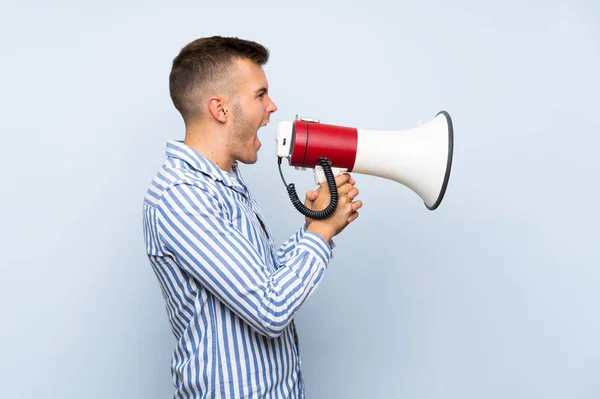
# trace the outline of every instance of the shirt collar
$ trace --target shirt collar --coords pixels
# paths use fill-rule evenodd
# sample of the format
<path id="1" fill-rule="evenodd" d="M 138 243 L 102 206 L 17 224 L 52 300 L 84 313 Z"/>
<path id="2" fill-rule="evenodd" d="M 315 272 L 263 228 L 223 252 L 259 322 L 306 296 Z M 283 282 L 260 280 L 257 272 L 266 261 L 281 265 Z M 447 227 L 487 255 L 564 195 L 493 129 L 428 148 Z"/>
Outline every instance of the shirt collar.
<path id="1" fill-rule="evenodd" d="M 246 193 L 247 189 L 245 184 L 242 180 L 237 161 L 233 162 L 231 174 L 220 169 L 216 164 L 193 149 L 180 140 L 172 140 L 167 142 L 166 147 L 166 156 L 178 159 L 186 163 L 192 169 L 202 173 L 210 177 L 216 181 L 220 181 L 227 186 L 232 188 L 242 193 Z"/>

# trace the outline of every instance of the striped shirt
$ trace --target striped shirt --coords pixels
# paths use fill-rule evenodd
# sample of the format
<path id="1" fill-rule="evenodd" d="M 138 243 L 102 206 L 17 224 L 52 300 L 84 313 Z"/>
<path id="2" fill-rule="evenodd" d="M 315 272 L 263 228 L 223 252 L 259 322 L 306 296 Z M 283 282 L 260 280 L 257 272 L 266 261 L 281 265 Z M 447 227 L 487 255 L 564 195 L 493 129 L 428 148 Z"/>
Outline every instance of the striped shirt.
<path id="1" fill-rule="evenodd" d="M 176 398 L 304 398 L 304 392 L 294 315 L 320 282 L 332 255 L 332 247 L 320 236 L 302 227 L 277 250 L 272 234 L 241 176 L 236 162 L 228 174 L 181 141 L 168 141 L 166 154 L 167 158 L 152 182 L 145 196 L 143 210 L 146 251 L 162 291 L 171 328 L 178 341 L 172 355 L 171 368 Z"/>

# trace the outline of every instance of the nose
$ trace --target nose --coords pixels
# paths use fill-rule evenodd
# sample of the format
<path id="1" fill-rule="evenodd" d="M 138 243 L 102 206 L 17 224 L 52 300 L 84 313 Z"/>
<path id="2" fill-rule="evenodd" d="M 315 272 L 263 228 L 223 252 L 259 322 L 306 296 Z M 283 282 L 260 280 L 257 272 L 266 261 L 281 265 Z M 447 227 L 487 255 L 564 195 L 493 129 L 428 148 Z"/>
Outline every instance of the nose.
<path id="1" fill-rule="evenodd" d="M 273 102 L 271 98 L 269 98 L 270 102 L 269 106 L 267 107 L 267 111 L 270 115 L 278 110 L 278 108 L 274 102 Z"/>

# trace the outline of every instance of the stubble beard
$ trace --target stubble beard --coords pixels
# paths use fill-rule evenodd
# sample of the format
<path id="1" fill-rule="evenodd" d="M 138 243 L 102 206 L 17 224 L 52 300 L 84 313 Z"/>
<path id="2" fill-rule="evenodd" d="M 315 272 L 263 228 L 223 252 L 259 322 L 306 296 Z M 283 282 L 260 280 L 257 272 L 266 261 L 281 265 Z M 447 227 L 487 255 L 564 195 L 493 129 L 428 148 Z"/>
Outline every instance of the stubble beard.
<path id="1" fill-rule="evenodd" d="M 253 164 L 257 162 L 257 150 L 255 147 L 255 140 L 250 140 L 256 137 L 258 128 L 257 128 L 246 118 L 240 105 L 236 103 L 232 105 L 232 110 L 235 115 L 235 124 L 233 127 L 233 142 L 235 157 L 237 160 L 245 164 Z"/>

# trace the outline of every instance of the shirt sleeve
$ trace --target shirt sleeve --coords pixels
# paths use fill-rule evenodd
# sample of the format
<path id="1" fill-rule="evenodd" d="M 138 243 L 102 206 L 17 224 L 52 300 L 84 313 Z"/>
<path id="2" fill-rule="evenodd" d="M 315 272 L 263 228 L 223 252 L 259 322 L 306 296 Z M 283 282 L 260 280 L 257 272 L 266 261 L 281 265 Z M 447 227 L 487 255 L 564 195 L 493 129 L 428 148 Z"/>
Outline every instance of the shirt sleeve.
<path id="1" fill-rule="evenodd" d="M 280 246 L 277 252 L 277 258 L 280 263 L 284 263 L 292 253 L 293 250 L 304 234 L 307 228 L 305 223 L 303 226 L 293 235 L 285 242 Z"/>
<path id="2" fill-rule="evenodd" d="M 302 224 L 304 225 L 293 235 L 285 242 L 280 246 L 277 252 L 277 258 L 279 263 L 285 263 L 288 258 L 293 254 L 293 250 L 304 234 L 307 230 L 306 224 Z M 328 242 L 330 249 L 335 249 L 335 243 L 333 239 Z M 334 257 L 333 253 L 331 253 L 330 259 L 333 259 Z"/>
<path id="3" fill-rule="evenodd" d="M 320 282 L 332 255 L 332 248 L 321 236 L 306 230 L 299 234 L 296 243 L 275 272 L 269 268 L 252 243 L 229 219 L 225 206 L 214 195 L 203 188 L 189 183 L 179 183 L 165 190 L 158 207 L 158 228 L 161 241 L 169 253 L 176 258 L 178 264 L 235 313 L 258 332 L 269 337 L 278 337 L 292 320 L 296 312 Z"/>

